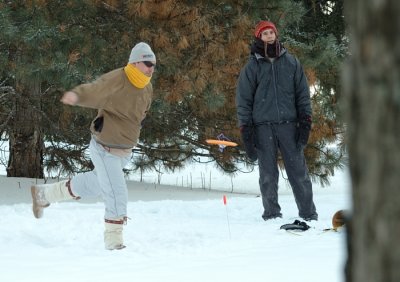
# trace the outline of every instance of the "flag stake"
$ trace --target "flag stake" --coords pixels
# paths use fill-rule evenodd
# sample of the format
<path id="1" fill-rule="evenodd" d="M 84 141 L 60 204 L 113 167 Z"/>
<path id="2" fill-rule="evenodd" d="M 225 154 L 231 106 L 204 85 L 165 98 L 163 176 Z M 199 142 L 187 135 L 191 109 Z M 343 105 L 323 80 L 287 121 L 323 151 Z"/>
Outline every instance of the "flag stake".
<path id="1" fill-rule="evenodd" d="M 227 204 L 227 199 L 226 195 L 223 195 L 223 202 L 225 206 L 226 210 L 227 224 L 228 225 L 229 237 L 231 240 L 231 234 L 230 225 L 228 213 Z"/>

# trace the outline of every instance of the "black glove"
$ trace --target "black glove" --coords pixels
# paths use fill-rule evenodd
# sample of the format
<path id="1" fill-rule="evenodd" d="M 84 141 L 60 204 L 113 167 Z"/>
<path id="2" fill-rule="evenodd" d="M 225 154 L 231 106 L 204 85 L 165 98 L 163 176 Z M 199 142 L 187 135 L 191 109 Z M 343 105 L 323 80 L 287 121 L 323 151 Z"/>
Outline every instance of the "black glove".
<path id="1" fill-rule="evenodd" d="M 299 117 L 298 123 L 297 134 L 296 143 L 297 141 L 297 147 L 299 150 L 303 150 L 307 144 L 309 137 L 311 129 L 311 125 L 312 121 L 311 120 L 311 116 L 303 114 L 302 113 Z"/>
<path id="2" fill-rule="evenodd" d="M 245 151 L 250 160 L 254 162 L 255 161 L 257 160 L 257 154 L 255 144 L 255 135 L 254 128 L 255 127 L 251 126 L 244 125 L 240 127 L 241 136 Z"/>

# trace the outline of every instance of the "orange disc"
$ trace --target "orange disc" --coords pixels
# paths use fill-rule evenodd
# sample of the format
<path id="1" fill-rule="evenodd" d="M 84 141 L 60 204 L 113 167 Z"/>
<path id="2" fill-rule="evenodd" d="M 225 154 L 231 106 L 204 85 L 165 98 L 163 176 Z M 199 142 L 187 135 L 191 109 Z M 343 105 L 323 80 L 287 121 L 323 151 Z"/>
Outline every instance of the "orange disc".
<path id="1" fill-rule="evenodd" d="M 215 145 L 234 146 L 233 147 L 238 145 L 237 143 L 230 141 L 221 140 L 213 139 L 207 139 L 206 141 L 208 144 Z"/>

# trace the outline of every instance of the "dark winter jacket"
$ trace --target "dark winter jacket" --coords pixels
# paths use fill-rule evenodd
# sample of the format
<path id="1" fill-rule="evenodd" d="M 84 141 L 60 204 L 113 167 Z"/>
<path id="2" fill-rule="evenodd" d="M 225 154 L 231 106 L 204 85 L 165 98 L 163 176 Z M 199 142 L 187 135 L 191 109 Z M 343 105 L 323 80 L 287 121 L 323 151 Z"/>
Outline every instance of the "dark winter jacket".
<path id="1" fill-rule="evenodd" d="M 264 57 L 256 53 L 251 55 L 248 62 L 241 71 L 238 81 L 236 95 L 237 114 L 239 122 L 239 126 L 252 124 L 277 123 L 296 121 L 300 114 L 311 116 L 311 107 L 309 89 L 304 72 L 298 60 L 284 49 L 274 61 Z"/>

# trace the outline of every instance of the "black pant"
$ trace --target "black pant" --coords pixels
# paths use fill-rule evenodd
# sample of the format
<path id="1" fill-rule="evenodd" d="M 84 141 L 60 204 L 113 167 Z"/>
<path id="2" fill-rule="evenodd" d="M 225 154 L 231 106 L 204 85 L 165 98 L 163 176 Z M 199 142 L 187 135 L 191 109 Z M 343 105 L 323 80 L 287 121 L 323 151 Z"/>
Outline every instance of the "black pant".
<path id="1" fill-rule="evenodd" d="M 264 216 L 270 216 L 279 215 L 281 209 L 278 200 L 278 186 L 279 172 L 277 163 L 278 149 L 281 153 L 289 181 L 291 185 L 299 212 L 299 216 L 303 218 L 308 218 L 313 216 L 317 216 L 316 209 L 313 200 L 312 184 L 308 173 L 303 150 L 299 150 L 296 145 L 296 123 L 290 122 L 291 123 L 257 125 L 255 129 L 256 135 L 256 144 L 259 166 L 260 177 L 259 181 L 264 209 Z"/>

